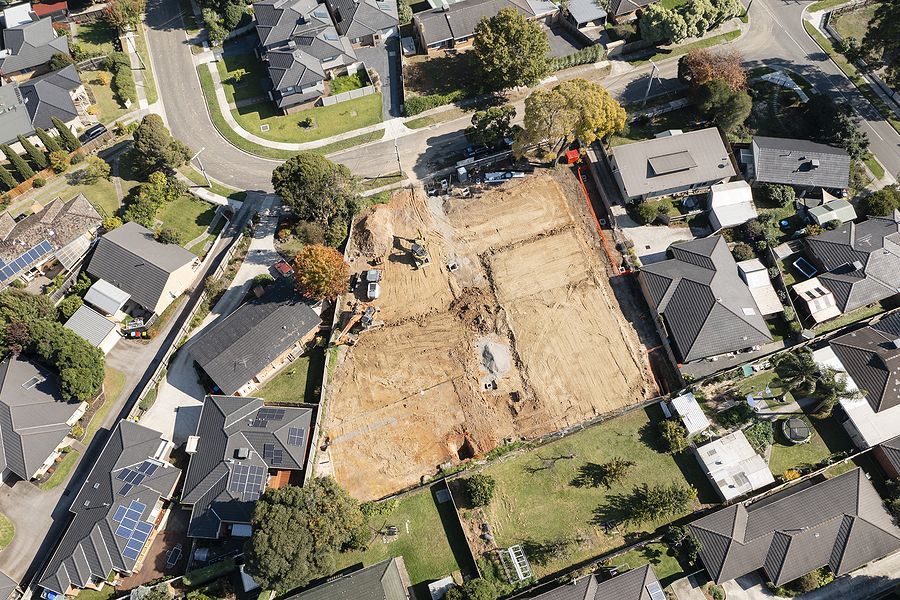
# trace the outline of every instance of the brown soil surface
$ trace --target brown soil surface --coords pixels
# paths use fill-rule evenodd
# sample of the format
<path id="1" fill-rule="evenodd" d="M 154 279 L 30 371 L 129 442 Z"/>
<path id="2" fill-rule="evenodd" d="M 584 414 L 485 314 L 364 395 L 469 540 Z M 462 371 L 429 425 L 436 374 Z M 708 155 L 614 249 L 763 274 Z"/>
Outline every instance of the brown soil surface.
<path id="1" fill-rule="evenodd" d="M 646 399 L 656 393 L 644 351 L 632 326 L 623 317 L 607 281 L 607 267 L 582 212 L 584 199 L 568 171 L 538 174 L 470 199 L 424 198 L 403 190 L 389 204 L 377 207 L 358 224 L 350 257 L 357 271 L 368 269 L 373 248 L 391 246 L 380 268 L 384 269 L 380 298 L 374 302 L 385 325 L 362 333 L 356 346 L 343 348 L 329 385 L 324 430 L 336 479 L 359 499 L 379 498 L 421 482 L 443 467 L 485 453 L 507 440 L 540 436 Z M 408 252 L 413 239 L 423 235 L 433 263 L 415 270 Z M 362 296 L 344 299 L 343 311 Z"/>

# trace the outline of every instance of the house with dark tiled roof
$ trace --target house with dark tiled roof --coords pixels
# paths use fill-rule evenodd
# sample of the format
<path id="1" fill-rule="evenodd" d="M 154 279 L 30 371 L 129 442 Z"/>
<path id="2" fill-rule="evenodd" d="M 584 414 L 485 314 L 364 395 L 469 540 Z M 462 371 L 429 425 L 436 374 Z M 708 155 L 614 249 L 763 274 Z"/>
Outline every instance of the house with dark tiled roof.
<path id="1" fill-rule="evenodd" d="M 558 7 L 547 0 L 462 0 L 462 1 L 417 13 L 413 17 L 413 26 L 419 46 L 425 51 L 458 47 L 470 44 L 474 36 L 475 29 L 482 19 L 494 16 L 501 10 L 510 8 L 529 19 L 537 21 L 545 20 L 557 14 Z"/>
<path id="2" fill-rule="evenodd" d="M 844 149 L 805 140 L 755 136 L 751 142 L 752 167 L 747 176 L 756 183 L 762 183 L 790 185 L 800 191 L 808 191 L 824 189 L 834 193 L 839 193 L 848 188 L 851 158 Z"/>
<path id="3" fill-rule="evenodd" d="M 644 266 L 639 273 L 639 282 L 650 307 L 658 316 L 659 324 L 668 335 L 676 355 L 680 362 L 689 362 L 755 347 L 773 340 L 749 287 L 739 275 L 737 265 L 723 237 L 712 236 L 669 246 L 672 259 Z"/>
<path id="4" fill-rule="evenodd" d="M 194 538 L 216 539 L 228 535 L 230 526 L 249 524 L 255 502 L 268 487 L 280 487 L 288 484 L 301 485 L 314 421 L 314 408 L 310 406 L 266 407 L 261 399 L 225 396 L 208 396 L 204 401 L 195 435 L 189 438 L 186 447 L 190 460 L 180 501 L 192 509 L 188 534 Z"/>
<path id="5" fill-rule="evenodd" d="M 651 566 L 647 564 L 633 569 L 606 580 L 597 574 L 588 575 L 535 596 L 532 600 L 666 600 L 661 586 Z"/>
<path id="6" fill-rule="evenodd" d="M 414 597 L 410 592 L 411 584 L 402 557 L 396 557 L 356 571 L 331 579 L 322 584 L 288 596 L 284 600 L 344 600 L 409 600 Z"/>
<path id="7" fill-rule="evenodd" d="M 373 45 L 384 39 L 396 34 L 399 23 L 396 2 L 389 0 L 324 0 L 339 35 L 348 38 L 353 45 Z"/>
<path id="8" fill-rule="evenodd" d="M 11 474 L 25 480 L 36 478 L 46 472 L 60 454 L 73 425 L 83 416 L 87 408 L 87 403 L 64 398 L 60 388 L 58 376 L 29 359 L 16 355 L 8 355 L 0 364 L 0 480 Z"/>
<path id="9" fill-rule="evenodd" d="M 130 295 L 131 300 L 149 313 L 160 314 L 191 285 L 195 277 L 196 256 L 177 244 L 164 244 L 156 241 L 154 232 L 134 222 L 129 222 L 101 236 L 88 263 L 87 272 L 93 277 L 104 280 Z"/>
<path id="10" fill-rule="evenodd" d="M 39 18 L 32 13 L 33 20 L 2 29 L 3 49 L 0 53 L 0 75 L 6 77 L 21 78 L 46 68 L 53 55 L 58 53 L 69 55 L 68 41 L 66 35 L 58 35 L 50 18 Z"/>
<path id="11" fill-rule="evenodd" d="M 833 294 L 838 308 L 844 313 L 890 298 L 900 292 L 900 282 L 896 277 L 900 269 L 900 210 L 885 217 L 871 217 L 859 223 L 848 222 L 833 230 L 805 238 L 805 253 L 809 260 L 820 272 L 817 276 L 818 281 Z"/>
<path id="12" fill-rule="evenodd" d="M 836 477 L 817 482 L 808 480 L 768 497 L 752 502 L 735 504 L 695 520 L 689 526 L 691 533 L 700 544 L 700 557 L 712 580 L 721 583 L 761 570 L 769 581 L 782 585 L 821 567 L 828 567 L 835 576 L 842 576 L 871 562 L 900 550 L 900 530 L 885 507 L 881 498 L 863 471 L 858 468 Z"/>
<path id="13" fill-rule="evenodd" d="M 861 449 L 872 447 L 900 435 L 900 313 L 892 313 L 864 327 L 832 339 L 828 345 L 813 352 L 813 357 L 822 368 L 830 368 L 846 375 L 847 391 L 857 392 L 856 397 L 841 399 L 842 412 L 838 416 L 854 443 Z"/>
<path id="14" fill-rule="evenodd" d="M 635 20 L 647 6 L 660 0 L 611 0 L 610 5 L 609 16 L 614 23 L 627 23 Z"/>
<path id="15" fill-rule="evenodd" d="M 56 117 L 69 126 L 77 128 L 84 126 L 80 118 L 86 115 L 91 102 L 74 65 L 70 65 L 57 71 L 29 79 L 19 85 L 33 127 L 47 130 L 53 127 L 52 117 Z"/>
<path id="16" fill-rule="evenodd" d="M 172 444 L 162 438 L 158 432 L 128 420 L 122 420 L 115 427 L 70 507 L 71 517 L 59 542 L 36 581 L 44 591 L 68 596 L 76 594 L 82 589 L 103 590 L 112 574 L 127 576 L 134 573 L 154 539 L 159 525 L 165 517 L 169 499 L 180 477 L 180 470 L 168 462 Z"/>
<path id="17" fill-rule="evenodd" d="M 873 452 L 875 456 L 888 476 L 893 479 L 900 479 L 900 434 L 898 436 L 881 443 L 875 448 Z"/>
<path id="18" fill-rule="evenodd" d="M 303 353 L 306 346 L 314 338 L 322 322 L 319 313 L 321 305 L 300 297 L 294 290 L 290 281 L 282 279 L 277 282 L 261 297 L 249 301 L 230 314 L 208 326 L 192 341 L 189 352 L 196 365 L 206 374 L 222 394 L 245 396 L 250 394 L 281 369 Z M 297 392 L 302 397 L 303 389 Z"/>
<path id="19" fill-rule="evenodd" d="M 84 195 L 80 194 L 69 200 L 55 199 L 43 207 L 36 205 L 33 213 L 17 222 L 6 212 L 0 214 L 0 287 L 7 286 L 20 276 L 30 277 L 42 271 L 46 271 L 58 264 L 66 272 L 76 267 L 87 253 L 102 222 L 102 218 Z"/>

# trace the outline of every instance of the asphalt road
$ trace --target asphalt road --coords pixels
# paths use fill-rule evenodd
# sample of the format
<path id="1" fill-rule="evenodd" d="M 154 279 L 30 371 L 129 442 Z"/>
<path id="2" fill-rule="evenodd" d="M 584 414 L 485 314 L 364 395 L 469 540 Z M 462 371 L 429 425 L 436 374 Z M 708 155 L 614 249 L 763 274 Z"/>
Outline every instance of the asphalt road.
<path id="1" fill-rule="evenodd" d="M 219 136 L 207 114 L 193 60 L 181 23 L 177 0 L 149 0 L 147 20 L 152 58 L 169 125 L 175 135 L 196 149 L 205 148 L 202 159 L 211 176 L 236 187 L 270 191 L 271 170 L 280 162 L 255 157 L 236 149 Z M 870 136 L 872 150 L 890 173 L 900 173 L 900 135 L 875 110 L 805 32 L 802 22 L 803 7 L 809 3 L 781 0 L 755 0 L 751 7 L 750 27 L 732 46 L 743 53 L 748 67 L 761 65 L 788 68 L 804 76 L 820 91 L 852 106 L 862 120 L 861 127 Z M 401 170 L 421 178 L 449 164 L 466 145 L 463 132 L 470 119 L 466 116 L 399 138 L 348 150 L 330 157 L 347 165 L 361 176 L 377 176 Z M 652 66 L 645 65 L 625 73 L 600 80 L 620 102 L 633 102 L 643 98 Z M 677 88 L 677 59 L 658 61 L 659 70 L 650 94 L 655 95 Z M 519 116 L 523 111 L 524 102 L 515 102 Z"/>

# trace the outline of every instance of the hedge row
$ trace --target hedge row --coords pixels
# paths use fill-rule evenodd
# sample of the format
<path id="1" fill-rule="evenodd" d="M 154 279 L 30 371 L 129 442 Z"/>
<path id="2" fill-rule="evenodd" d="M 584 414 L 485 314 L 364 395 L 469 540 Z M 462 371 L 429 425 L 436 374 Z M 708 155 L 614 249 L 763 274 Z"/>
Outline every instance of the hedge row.
<path id="1" fill-rule="evenodd" d="M 112 83 L 112 88 L 119 100 L 124 105 L 128 99 L 132 102 L 137 102 L 136 86 L 131 68 L 130 59 L 128 55 L 122 52 L 115 52 L 109 55 L 107 62 L 107 69 L 113 74 Z"/>
<path id="2" fill-rule="evenodd" d="M 553 58 L 549 62 L 551 71 L 556 71 L 580 65 L 591 64 L 596 62 L 603 58 L 603 48 L 600 44 L 595 44 L 584 48 L 566 56 Z"/>
<path id="3" fill-rule="evenodd" d="M 456 90 L 446 94 L 435 94 L 420 96 L 413 96 L 406 99 L 405 104 L 405 112 L 407 116 L 412 116 L 431 109 L 458 101 L 465 97 L 463 90 Z"/>

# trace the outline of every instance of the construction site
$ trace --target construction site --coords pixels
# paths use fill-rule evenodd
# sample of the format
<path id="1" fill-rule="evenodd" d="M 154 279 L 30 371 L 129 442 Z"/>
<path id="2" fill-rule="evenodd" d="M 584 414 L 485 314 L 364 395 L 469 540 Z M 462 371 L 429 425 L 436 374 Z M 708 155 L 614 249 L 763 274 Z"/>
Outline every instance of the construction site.
<path id="1" fill-rule="evenodd" d="M 645 349 L 631 323 L 624 317 L 608 280 L 619 271 L 608 263 L 578 178 L 563 168 L 511 181 L 470 197 L 428 196 L 407 190 L 395 193 L 388 204 L 370 208 L 355 225 L 348 252 L 354 277 L 341 303 L 333 341 L 339 348 L 327 388 L 318 472 L 332 475 L 360 501 L 381 498 L 419 483 L 466 459 L 478 457 L 505 443 L 542 436 L 605 415 L 657 395 Z"/>

